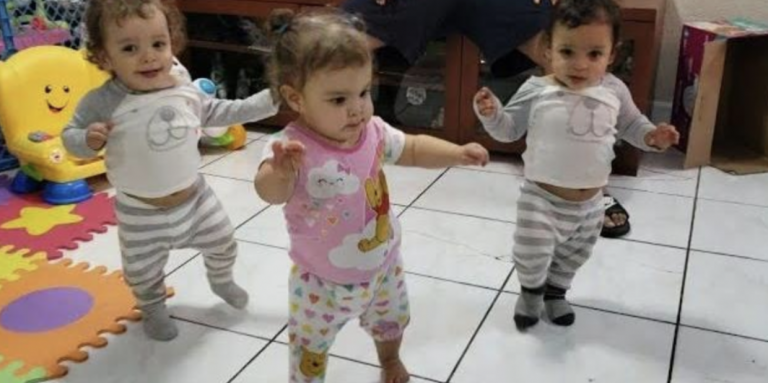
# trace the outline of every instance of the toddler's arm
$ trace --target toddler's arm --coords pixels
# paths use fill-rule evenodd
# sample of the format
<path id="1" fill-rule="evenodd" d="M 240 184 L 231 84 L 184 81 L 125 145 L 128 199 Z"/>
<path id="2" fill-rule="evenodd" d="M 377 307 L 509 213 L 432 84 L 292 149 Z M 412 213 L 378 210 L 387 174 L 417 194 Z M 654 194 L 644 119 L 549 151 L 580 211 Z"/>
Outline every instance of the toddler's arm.
<path id="1" fill-rule="evenodd" d="M 264 149 L 263 160 L 255 177 L 254 184 L 257 193 L 262 199 L 271 204 L 282 204 L 288 201 L 293 193 L 296 179 L 296 174 L 303 158 L 304 151 L 304 147 L 299 141 L 285 141 L 278 137 L 272 138 Z"/>
<path id="2" fill-rule="evenodd" d="M 243 100 L 232 100 L 209 98 L 203 98 L 203 113 L 201 120 L 203 127 L 217 127 L 257 121 L 273 116 L 278 112 L 279 106 L 274 102 L 269 89 L 265 89 Z"/>
<path id="3" fill-rule="evenodd" d="M 476 143 L 471 143 L 460 146 L 456 144 L 434 137 L 427 135 L 406 135 L 403 153 L 395 164 L 403 166 L 413 166 L 427 168 L 441 168 L 460 165 L 466 165 L 485 166 L 489 160 L 489 155 L 487 149 Z"/>
<path id="4" fill-rule="evenodd" d="M 111 124 L 107 123 L 103 113 L 105 106 L 103 102 L 103 98 L 99 91 L 96 90 L 89 93 L 81 99 L 70 121 L 63 130 L 61 136 L 62 142 L 66 150 L 73 155 L 79 158 L 87 159 L 96 157 L 106 142 L 108 134 L 111 129 Z"/>
<path id="5" fill-rule="evenodd" d="M 473 105 L 475 113 L 488 134 L 496 140 L 502 142 L 513 142 L 519 140 L 527 131 L 531 105 L 535 99 L 539 95 L 545 84 L 543 78 L 533 77 L 521 86 L 506 106 L 502 107 L 500 100 L 487 88 L 480 89 L 474 99 Z"/>
<path id="6" fill-rule="evenodd" d="M 623 139 L 641 150 L 657 152 L 665 149 L 672 144 L 676 143 L 679 138 L 679 135 L 673 126 L 666 124 L 661 124 L 657 127 L 644 115 L 639 110 L 633 100 L 630 91 L 622 81 L 612 74 L 607 74 L 604 80 L 606 86 L 614 90 L 620 101 L 621 105 L 616 126 L 618 133 L 618 138 Z"/>
<path id="7" fill-rule="evenodd" d="M 374 117 L 376 123 L 382 125 L 384 130 L 385 144 L 384 158 L 387 163 L 393 163 L 403 166 L 412 166 L 428 168 L 441 168 L 459 165 L 474 165 L 485 166 L 489 160 L 489 155 L 486 149 L 476 143 L 472 143 L 461 146 L 429 135 L 408 135 L 386 123 L 378 117 Z"/>
<path id="8" fill-rule="evenodd" d="M 489 157 L 487 150 L 478 144 L 473 143 L 460 146 L 441 139 L 426 135 L 408 135 L 398 129 L 393 127 L 378 117 L 373 117 L 372 123 L 382 130 L 384 141 L 384 162 L 404 166 L 413 166 L 429 168 L 441 168 L 458 165 L 486 165 Z"/>

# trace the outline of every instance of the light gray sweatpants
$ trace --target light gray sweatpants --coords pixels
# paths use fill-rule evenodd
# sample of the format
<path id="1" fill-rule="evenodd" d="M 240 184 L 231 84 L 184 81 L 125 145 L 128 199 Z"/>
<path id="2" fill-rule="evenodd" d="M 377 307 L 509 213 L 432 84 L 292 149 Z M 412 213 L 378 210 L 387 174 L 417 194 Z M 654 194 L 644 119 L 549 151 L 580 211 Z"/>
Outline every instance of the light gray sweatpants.
<path id="1" fill-rule="evenodd" d="M 535 182 L 526 181 L 521 188 L 521 195 L 517 203 L 517 225 L 514 237 L 513 255 L 519 280 L 522 286 L 531 289 L 537 288 L 546 283 L 568 290 L 576 272 L 589 258 L 601 231 L 604 219 L 604 208 L 602 191 L 589 200 L 581 202 L 567 201 L 552 194 L 538 186 Z"/>
<path id="2" fill-rule="evenodd" d="M 195 183 L 196 190 L 190 198 L 180 205 L 172 208 L 162 208 L 149 205 L 118 191 L 115 206 L 121 250 L 124 276 L 137 300 L 139 308 L 163 301 L 166 297 L 165 276 L 164 269 L 171 249 L 193 248 L 199 250 L 203 253 L 209 283 L 213 285 L 232 283 L 232 271 L 237 253 L 237 244 L 233 237 L 234 231 L 226 212 L 202 176 Z"/>

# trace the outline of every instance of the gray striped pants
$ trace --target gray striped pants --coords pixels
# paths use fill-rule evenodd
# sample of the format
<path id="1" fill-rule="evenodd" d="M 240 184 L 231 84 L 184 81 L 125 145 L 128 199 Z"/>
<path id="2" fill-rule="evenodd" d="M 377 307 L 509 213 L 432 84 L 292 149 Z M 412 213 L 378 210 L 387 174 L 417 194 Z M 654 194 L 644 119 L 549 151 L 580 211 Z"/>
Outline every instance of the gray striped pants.
<path id="1" fill-rule="evenodd" d="M 160 208 L 147 204 L 118 191 L 115 205 L 122 259 L 124 277 L 136 298 L 140 308 L 163 301 L 166 297 L 165 276 L 164 269 L 171 249 L 193 248 L 202 251 L 210 285 L 232 283 L 232 271 L 237 253 L 237 244 L 233 237 L 234 231 L 227 214 L 204 178 L 200 177 L 195 184 L 196 190 L 190 198 L 180 205 L 172 208 Z"/>
<path id="2" fill-rule="evenodd" d="M 517 225 L 514 237 L 513 255 L 519 280 L 522 286 L 532 289 L 542 286 L 545 282 L 564 289 L 569 289 L 576 272 L 590 257 L 603 225 L 604 217 L 604 209 L 601 192 L 589 200 L 581 202 L 567 201 L 552 194 L 530 181 L 526 181 L 521 189 L 521 195 L 517 203 Z"/>

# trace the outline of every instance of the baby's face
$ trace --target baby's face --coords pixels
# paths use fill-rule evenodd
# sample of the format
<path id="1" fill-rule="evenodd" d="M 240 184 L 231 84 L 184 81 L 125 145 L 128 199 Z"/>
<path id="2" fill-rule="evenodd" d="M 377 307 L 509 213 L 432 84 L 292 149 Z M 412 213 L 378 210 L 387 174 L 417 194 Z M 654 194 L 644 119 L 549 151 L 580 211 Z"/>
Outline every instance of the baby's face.
<path id="1" fill-rule="evenodd" d="M 557 24 L 552 34 L 551 48 L 549 54 L 551 58 L 553 72 L 556 79 L 570 89 L 578 90 L 597 85 L 605 74 L 614 57 L 612 29 L 608 23 L 596 22 L 574 28 L 570 28 L 561 24 Z"/>
<path id="2" fill-rule="evenodd" d="M 310 76 L 301 93 L 300 102 L 300 114 L 304 124 L 308 126 L 327 139 L 343 146 L 352 145 L 357 142 L 363 130 L 372 116 L 373 108 L 370 92 L 372 77 L 372 67 L 370 63 L 362 66 L 357 66 L 336 70 L 322 70 Z"/>
<path id="3" fill-rule="evenodd" d="M 105 51 L 100 59 L 102 67 L 111 72 L 124 84 L 129 88 L 136 91 L 151 91 L 170 87 L 176 84 L 170 72 L 173 65 L 173 56 L 171 44 L 171 40 L 165 15 L 152 5 L 147 5 L 150 17 L 145 19 L 137 16 L 130 17 L 124 20 L 108 22 L 105 26 Z"/>

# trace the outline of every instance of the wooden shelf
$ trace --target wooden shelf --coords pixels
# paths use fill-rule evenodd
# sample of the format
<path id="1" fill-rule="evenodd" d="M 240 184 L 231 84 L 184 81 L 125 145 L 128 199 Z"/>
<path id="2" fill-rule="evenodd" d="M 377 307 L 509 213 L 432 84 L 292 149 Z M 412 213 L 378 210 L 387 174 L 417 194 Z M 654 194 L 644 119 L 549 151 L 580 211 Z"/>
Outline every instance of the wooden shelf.
<path id="1" fill-rule="evenodd" d="M 247 46 L 241 44 L 229 43 L 215 42 L 200 40 L 188 40 L 187 44 L 189 47 L 214 50 L 256 55 L 268 54 L 270 51 L 267 47 Z"/>

